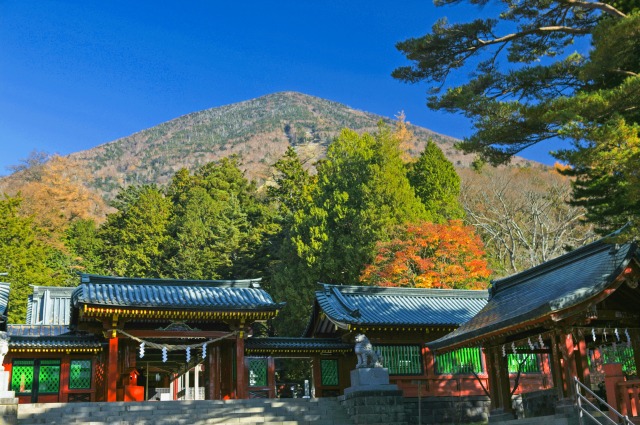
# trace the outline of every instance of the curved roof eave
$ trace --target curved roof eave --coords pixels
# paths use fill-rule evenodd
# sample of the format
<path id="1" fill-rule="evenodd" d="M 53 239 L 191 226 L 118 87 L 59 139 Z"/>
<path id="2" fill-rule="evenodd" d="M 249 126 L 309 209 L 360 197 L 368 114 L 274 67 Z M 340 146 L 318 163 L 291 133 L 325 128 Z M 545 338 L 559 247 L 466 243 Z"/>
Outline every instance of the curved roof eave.
<path id="1" fill-rule="evenodd" d="M 473 345 L 481 342 L 497 333 L 506 333 L 525 326 L 552 318 L 551 315 L 560 315 L 583 304 L 589 304 L 606 290 L 614 286 L 617 288 L 620 284 L 617 279 L 623 272 L 636 254 L 637 247 L 635 243 L 626 244 L 626 251 L 612 272 L 603 277 L 602 281 L 587 289 L 576 289 L 572 291 L 568 291 L 561 296 L 551 299 L 535 308 L 513 316 L 482 326 L 478 326 L 479 318 L 487 315 L 487 311 L 495 310 L 494 299 L 500 295 L 495 294 L 488 304 L 473 318 L 451 333 L 439 339 L 425 344 L 430 348 L 436 350 L 449 350 L 468 345 Z M 510 290 L 515 290 L 515 285 L 510 288 L 501 288 L 501 293 Z M 518 275 L 507 278 L 511 284 Z M 536 273 L 540 272 L 541 265 L 536 267 Z M 601 299 L 608 295 L 604 294 Z M 601 247 L 599 251 L 604 251 Z"/>

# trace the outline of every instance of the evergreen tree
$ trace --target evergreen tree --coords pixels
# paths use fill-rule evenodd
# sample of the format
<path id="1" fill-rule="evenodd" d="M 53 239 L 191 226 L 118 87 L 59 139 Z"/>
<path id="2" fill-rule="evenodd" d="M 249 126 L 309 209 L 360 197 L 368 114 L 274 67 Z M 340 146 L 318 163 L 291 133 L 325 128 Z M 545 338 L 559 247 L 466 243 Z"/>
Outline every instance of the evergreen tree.
<path id="1" fill-rule="evenodd" d="M 171 203 L 157 187 L 148 185 L 142 186 L 132 186 L 120 192 L 113 205 L 119 210 L 107 216 L 107 220 L 100 229 L 100 237 L 103 242 L 102 259 L 105 272 L 118 276 L 141 277 L 163 277 L 165 249 L 169 241 L 168 227 L 171 213 Z"/>
<path id="2" fill-rule="evenodd" d="M 38 236 L 39 229 L 35 225 L 32 217 L 21 217 L 18 213 L 22 199 L 6 197 L 0 200 L 0 272 L 8 274 L 0 279 L 10 283 L 8 322 L 17 324 L 24 323 L 26 316 L 27 297 L 32 293 L 29 285 L 62 285 L 60 279 L 48 265 L 48 259 L 52 254 L 52 250 L 47 248 Z"/>
<path id="3" fill-rule="evenodd" d="M 460 204 L 458 199 L 460 192 L 460 179 L 453 165 L 444 155 L 442 150 L 430 139 L 417 161 L 409 164 L 408 176 L 409 181 L 415 192 L 425 206 L 429 219 L 434 222 L 443 222 L 447 220 L 464 218 L 464 211 Z"/>
<path id="4" fill-rule="evenodd" d="M 99 229 L 95 221 L 91 219 L 80 219 L 71 223 L 70 227 L 66 230 L 65 245 L 69 250 L 74 264 L 73 267 L 85 273 L 103 274 L 101 255 L 104 249 L 104 245 L 102 240 L 99 235 Z"/>
<path id="5" fill-rule="evenodd" d="M 173 204 L 173 214 L 171 228 L 172 241 L 167 264 L 169 275 L 185 277 L 194 274 L 203 278 L 250 278 L 263 275 L 269 260 L 269 253 L 266 246 L 272 234 L 277 231 L 272 213 L 266 204 L 259 196 L 254 182 L 249 182 L 240 169 L 237 156 L 206 164 L 201 167 L 192 175 L 186 170 L 179 171 L 166 191 Z"/>
<path id="6" fill-rule="evenodd" d="M 310 192 L 315 179 L 304 168 L 304 166 L 294 148 L 289 146 L 282 158 L 274 164 L 274 185 L 268 186 L 267 191 L 270 202 L 274 203 L 279 215 L 283 221 L 290 221 L 295 213 L 303 209 L 311 201 Z"/>
<path id="7" fill-rule="evenodd" d="M 224 200 L 212 198 L 203 187 L 197 186 L 191 188 L 185 196 L 184 203 L 177 210 L 181 212 L 174 215 L 171 226 L 171 240 L 166 267 L 168 275 L 175 278 L 208 279 L 218 279 L 227 276 L 233 265 L 234 256 L 240 248 L 242 229 L 247 227 L 246 215 L 241 212 L 237 198 L 233 197 Z"/>
<path id="8" fill-rule="evenodd" d="M 365 134 L 361 136 L 350 130 L 343 130 L 342 134 L 329 148 L 326 160 L 318 165 L 318 181 L 309 210 L 295 214 L 294 237 L 298 253 L 316 272 L 317 277 L 331 283 L 355 283 L 364 265 L 370 261 L 377 241 L 387 239 L 397 226 L 426 216 L 424 207 L 414 193 L 408 182 L 397 139 L 393 138 L 388 128 L 382 126 L 376 135 Z"/>
<path id="9" fill-rule="evenodd" d="M 274 185 L 268 187 L 267 192 L 269 200 L 277 212 L 278 233 L 273 236 L 270 246 L 272 261 L 270 267 L 270 273 L 265 285 L 275 300 L 288 302 L 285 309 L 275 320 L 275 328 L 279 334 L 299 336 L 302 332 L 310 315 L 314 299 L 314 293 L 317 283 L 312 272 L 306 263 L 298 255 L 296 248 L 291 239 L 292 228 L 297 214 L 302 214 L 309 209 L 316 179 L 306 171 L 295 150 L 290 146 L 281 159 L 274 164 Z"/>
<path id="10" fill-rule="evenodd" d="M 400 42 L 397 46 L 414 64 L 394 70 L 394 77 L 407 82 L 427 81 L 433 84 L 435 90 L 428 103 L 430 108 L 463 114 L 474 122 L 475 132 L 459 145 L 465 151 L 479 153 L 483 160 L 496 164 L 507 162 L 515 154 L 542 141 L 563 139 L 574 144 L 571 150 L 558 152 L 557 157 L 568 162 L 576 179 L 575 202 L 588 208 L 589 219 L 597 224 L 601 233 L 612 231 L 629 218 L 636 224 L 636 234 L 640 234 L 639 190 L 637 185 L 638 141 L 640 130 L 640 51 L 638 40 L 640 36 L 640 13 L 635 0 L 610 3 L 583 1 L 534 0 L 516 3 L 504 0 L 497 3 L 496 15 L 463 23 L 435 22 L 429 35 Z M 449 85 L 446 78 L 465 66 L 474 71 L 469 80 L 459 85 Z M 572 52 L 579 38 L 591 43 L 591 49 L 582 53 Z M 460 3 L 459 0 L 437 0 L 437 6 Z M 484 5 L 486 0 L 469 0 L 469 4 Z"/>

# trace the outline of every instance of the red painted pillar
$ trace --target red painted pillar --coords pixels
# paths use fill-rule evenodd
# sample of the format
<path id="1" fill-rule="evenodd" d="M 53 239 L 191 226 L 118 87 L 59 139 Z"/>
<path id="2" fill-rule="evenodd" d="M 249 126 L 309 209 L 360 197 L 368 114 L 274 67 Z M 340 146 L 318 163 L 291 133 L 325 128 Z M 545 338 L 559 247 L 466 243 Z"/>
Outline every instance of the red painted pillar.
<path id="1" fill-rule="evenodd" d="M 587 345 L 584 337 L 581 337 L 577 344 L 576 357 L 577 375 L 581 382 L 588 387 L 590 387 L 590 372 L 588 360 L 589 355 Z"/>
<path id="2" fill-rule="evenodd" d="M 487 363 L 487 370 L 489 390 L 491 402 L 491 408 L 492 414 L 496 415 L 505 414 L 509 415 L 513 412 L 510 393 L 510 381 L 509 377 L 507 357 L 502 355 L 501 347 L 489 347 L 485 352 Z"/>
<path id="3" fill-rule="evenodd" d="M 543 376 L 543 385 L 545 389 L 553 387 L 553 381 L 551 367 L 551 359 L 550 361 L 551 354 L 550 353 L 546 354 L 541 354 L 541 369 Z"/>
<path id="4" fill-rule="evenodd" d="M 269 387 L 269 398 L 276 398 L 275 389 L 276 384 L 275 379 L 275 359 L 271 355 L 268 359 L 268 378 L 267 382 Z M 315 365 L 320 363 L 319 355 L 313 358 L 312 365 L 313 369 L 312 371 L 314 386 L 313 388 L 316 388 L 315 384 L 316 370 Z"/>
<path id="5" fill-rule="evenodd" d="M 503 411 L 506 413 L 511 413 L 513 412 L 511 396 L 511 386 L 508 368 L 508 356 L 501 356 L 501 352 L 498 353 L 499 348 L 495 347 L 496 355 L 496 370 L 499 389 L 498 389 Z"/>
<path id="6" fill-rule="evenodd" d="M 321 363 L 322 359 L 319 355 L 313 356 L 312 365 L 312 370 L 313 386 L 315 389 L 315 397 L 323 397 L 322 372 Z M 270 387 L 275 388 L 276 384 L 275 379 L 275 363 L 274 361 L 273 380 L 273 386 L 271 387 L 271 382 L 269 383 Z M 275 398 L 277 394 L 277 390 L 273 396 Z M 270 361 L 274 358 L 270 357 Z M 271 370 L 269 372 L 271 375 Z"/>
<path id="7" fill-rule="evenodd" d="M 424 366 L 424 372 L 423 370 L 425 376 L 435 376 L 435 364 L 434 353 L 428 347 L 424 347 L 422 350 Z"/>
<path id="8" fill-rule="evenodd" d="M 558 399 L 562 399 L 565 397 L 564 390 L 564 381 L 562 369 L 563 369 L 563 356 L 562 356 L 558 341 L 558 336 L 555 332 L 551 336 L 551 369 L 553 380 L 554 387 L 556 388 Z"/>
<path id="9" fill-rule="evenodd" d="M 498 377 L 496 369 L 497 365 L 496 354 L 497 349 L 493 347 L 488 348 L 484 346 L 483 351 L 485 354 L 485 365 L 488 378 L 488 386 L 490 401 L 491 401 L 490 410 L 495 411 L 501 407 L 500 400 Z"/>
<path id="10" fill-rule="evenodd" d="M 236 398 L 240 399 L 244 399 L 248 398 L 247 394 L 247 390 L 248 382 L 246 378 L 246 368 L 244 354 L 244 340 L 241 332 L 236 339 Z"/>
<path id="11" fill-rule="evenodd" d="M 617 395 L 617 383 L 624 382 L 625 378 L 622 370 L 622 366 L 620 363 L 604 364 L 605 380 L 605 384 L 607 399 L 607 403 L 623 415 L 627 413 L 625 404 L 619 402 Z M 612 411 L 609 414 L 613 420 L 617 421 L 617 417 Z"/>
<path id="12" fill-rule="evenodd" d="M 119 375 L 118 370 L 118 337 L 112 337 L 109 341 L 109 348 L 107 368 L 107 401 L 110 402 L 117 401 L 116 391 L 117 387 L 117 383 Z"/>
<path id="13" fill-rule="evenodd" d="M 575 388 L 573 384 L 573 378 L 578 376 L 578 370 L 576 364 L 576 346 L 574 342 L 572 334 L 570 333 L 561 335 L 561 349 L 563 360 L 563 388 L 566 398 L 573 398 L 575 392 Z"/>
<path id="14" fill-rule="evenodd" d="M 213 346 L 209 347 L 208 357 L 209 363 L 208 365 L 209 383 L 208 400 L 215 400 L 219 398 L 219 395 L 217 389 L 217 380 L 219 379 L 218 364 L 216 355 L 219 347 Z"/>

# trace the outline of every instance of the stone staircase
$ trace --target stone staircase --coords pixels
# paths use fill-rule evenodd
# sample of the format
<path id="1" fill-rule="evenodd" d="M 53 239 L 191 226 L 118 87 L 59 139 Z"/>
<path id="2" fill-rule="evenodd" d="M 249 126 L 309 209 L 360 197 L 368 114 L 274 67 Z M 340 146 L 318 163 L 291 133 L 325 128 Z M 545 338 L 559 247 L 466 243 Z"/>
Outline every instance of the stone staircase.
<path id="1" fill-rule="evenodd" d="M 321 399 L 259 399 L 216 401 L 206 400 L 138 402 L 21 404 L 18 408 L 18 425 L 46 424 L 55 425 L 77 424 L 100 425 L 198 425 L 210 424 L 233 425 L 355 425 L 337 400 L 331 397 Z"/>

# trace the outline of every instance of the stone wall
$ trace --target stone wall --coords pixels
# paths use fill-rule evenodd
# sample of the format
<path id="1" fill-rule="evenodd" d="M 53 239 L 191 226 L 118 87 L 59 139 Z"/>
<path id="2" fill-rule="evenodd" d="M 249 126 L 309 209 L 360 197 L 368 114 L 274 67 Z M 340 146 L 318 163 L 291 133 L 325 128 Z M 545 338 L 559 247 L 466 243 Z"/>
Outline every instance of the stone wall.
<path id="1" fill-rule="evenodd" d="M 518 418 L 529 418 L 541 416 L 554 415 L 557 398 L 557 390 L 553 388 L 551 389 L 530 392 L 519 395 L 513 396 L 512 401 L 512 406 L 517 414 Z"/>
<path id="2" fill-rule="evenodd" d="M 390 425 L 407 425 L 405 410 L 405 400 L 402 396 L 402 391 L 355 391 L 339 397 L 341 404 L 356 425 L 375 425 L 379 424 Z"/>
<path id="3" fill-rule="evenodd" d="M 13 425 L 17 424 L 18 402 L 18 398 L 0 398 L 0 425 Z"/>
<path id="4" fill-rule="evenodd" d="M 405 398 L 405 410 L 408 424 L 413 425 L 478 424 L 487 422 L 490 406 L 490 399 L 486 396 L 468 396 L 464 397 L 421 397 L 421 409 L 419 409 L 418 398 Z"/>

